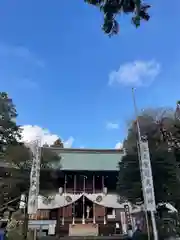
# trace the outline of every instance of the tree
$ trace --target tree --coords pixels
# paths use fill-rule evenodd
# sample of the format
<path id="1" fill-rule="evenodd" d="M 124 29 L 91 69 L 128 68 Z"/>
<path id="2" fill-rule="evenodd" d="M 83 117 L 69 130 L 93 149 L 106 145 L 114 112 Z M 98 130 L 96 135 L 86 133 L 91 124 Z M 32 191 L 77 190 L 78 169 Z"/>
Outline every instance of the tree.
<path id="1" fill-rule="evenodd" d="M 64 147 L 63 144 L 62 140 L 59 138 L 53 143 L 54 144 L 50 146 L 53 147 L 58 147 L 63 148 Z"/>
<path id="2" fill-rule="evenodd" d="M 0 212 L 4 212 L 4 207 L 8 205 L 18 207 L 18 204 L 22 193 L 28 193 L 29 188 L 30 184 L 30 176 L 31 168 L 32 164 L 33 154 L 29 148 L 25 144 L 21 142 L 21 131 L 20 127 L 16 124 L 16 120 L 17 114 L 16 109 L 12 101 L 5 92 L 1 92 L 0 95 L 0 158 L 1 162 L 0 171 L 1 176 L 0 187 L 1 194 L 0 195 Z M 60 156 L 55 152 L 51 151 L 51 148 L 45 147 L 40 149 L 41 151 L 41 173 L 45 172 L 46 170 L 46 174 L 41 174 L 40 183 L 43 183 L 41 187 L 45 189 L 53 188 L 54 182 L 49 180 L 47 173 L 51 176 L 51 180 L 55 177 L 57 180 L 58 175 L 54 174 L 55 168 L 59 167 L 60 160 Z M 26 204 L 24 221 L 23 228 L 23 234 L 25 240 L 27 236 L 27 226 L 28 222 L 27 211 L 27 204 Z"/>
<path id="3" fill-rule="evenodd" d="M 180 182 L 178 181 L 177 160 L 175 155 L 173 151 L 169 151 L 168 142 L 163 140 L 161 130 L 158 122 L 157 121 L 157 111 L 144 111 L 138 118 L 140 124 L 141 134 L 147 136 L 149 145 L 152 170 L 155 192 L 156 202 L 169 202 L 175 204 L 179 202 L 180 196 L 177 189 L 180 185 Z M 124 146 L 127 154 L 123 158 L 119 165 L 120 168 L 118 184 L 118 191 L 120 195 L 125 197 L 133 203 L 135 203 L 139 201 L 143 201 L 141 181 L 140 174 L 138 157 L 137 144 L 137 138 L 136 121 L 132 123 L 129 129 L 127 138 L 124 142 Z M 161 116 L 160 119 L 166 129 L 174 129 L 174 120 L 171 115 L 166 114 L 166 116 Z"/>
<path id="4" fill-rule="evenodd" d="M 158 122 L 159 127 L 162 137 L 163 142 L 165 142 L 166 143 L 168 147 L 168 151 L 173 153 L 176 159 L 176 169 L 177 179 L 179 183 L 180 181 L 180 101 L 177 101 L 176 109 L 174 115 L 173 121 L 171 125 L 172 126 L 165 126 L 164 121 L 164 119 Z M 176 205 L 177 209 L 180 209 L 180 201 L 179 198 L 177 202 L 176 200 Z"/>
<path id="5" fill-rule="evenodd" d="M 7 193 L 9 196 L 9 198 L 20 199 L 21 194 L 23 193 L 27 196 L 29 191 L 30 183 L 30 175 L 32 163 L 32 158 L 33 156 L 31 151 L 26 147 L 22 144 L 24 150 L 19 155 L 20 148 L 18 152 L 16 148 L 10 147 L 7 151 L 8 154 L 6 159 L 12 160 L 11 168 L 8 169 L 11 174 L 11 178 L 9 187 L 7 187 Z M 57 183 L 58 176 L 57 171 L 60 167 L 60 161 L 61 157 L 57 153 L 53 151 L 48 146 L 44 146 L 40 149 L 41 151 L 41 161 L 40 184 L 40 193 L 46 196 L 47 191 L 54 189 L 57 189 L 55 183 Z M 27 237 L 28 222 L 27 205 L 27 197 L 26 200 L 24 216 L 23 231 L 23 238 L 26 239 Z M 15 205 L 17 208 L 19 201 Z M 16 183 L 12 186 L 11 182 Z M 12 153 L 14 149 L 14 155 Z M 7 182 L 7 180 L 3 182 Z M 12 200 L 10 203 L 12 204 Z"/>
<path id="6" fill-rule="evenodd" d="M 21 196 L 21 194 L 25 192 L 27 193 L 29 189 L 30 179 L 30 174 L 32 162 L 32 154 L 30 150 L 24 145 L 19 145 L 15 146 L 11 146 L 7 147 L 6 154 L 6 163 L 8 163 L 8 167 L 1 169 L 1 176 L 4 170 L 4 174 L 2 178 L 3 183 L 0 188 L 2 189 L 1 194 L 0 203 L 5 204 L 11 200 Z M 58 173 L 60 169 L 60 161 L 61 157 L 54 151 L 50 148 L 45 145 L 41 149 L 41 161 L 40 184 L 40 192 L 45 193 L 50 190 L 57 188 Z"/>
<path id="7" fill-rule="evenodd" d="M 140 25 L 141 20 L 143 20 L 148 21 L 150 17 L 147 11 L 150 7 L 150 5 L 144 4 L 142 0 L 83 0 L 86 2 L 90 4 L 99 8 L 102 13 L 103 11 L 104 18 L 104 22 L 102 28 L 104 32 L 110 36 L 111 36 L 118 33 L 119 31 L 119 25 L 116 19 L 117 16 L 123 14 L 134 14 L 132 18 L 132 23 L 136 26 L 134 27 L 139 27 Z"/>
<path id="8" fill-rule="evenodd" d="M 8 94 L 4 92 L 0 92 L 0 161 L 1 167 L 0 171 L 3 176 L 1 179 L 0 186 L 1 195 L 0 196 L 0 202 L 1 204 L 8 199 L 7 189 L 9 189 L 10 184 L 12 189 L 13 186 L 18 186 L 19 179 L 18 181 L 14 181 L 13 179 L 9 180 L 12 176 L 12 174 L 7 171 L 4 171 L 3 166 L 7 166 L 8 159 L 6 159 L 7 153 L 10 146 L 18 148 L 18 147 L 23 147 L 23 144 L 19 143 L 19 141 L 21 138 L 21 130 L 19 126 L 16 123 L 17 112 L 12 100 L 8 95 Z M 18 149 L 18 153 L 20 154 L 22 152 Z"/>
<path id="9" fill-rule="evenodd" d="M 32 162 L 32 153 L 30 149 L 21 141 L 21 128 L 16 123 L 17 111 L 12 99 L 8 97 L 7 93 L 0 92 L 0 158 L 1 162 L 0 171 L 1 178 L 0 185 L 0 192 L 1 190 L 0 199 L 0 206 L 19 196 L 20 198 L 21 192 L 28 191 L 29 185 L 30 173 Z M 44 146 L 42 149 L 41 170 L 41 172 L 45 171 L 48 172 L 52 180 L 56 176 L 55 172 L 55 168 L 60 168 L 60 156 L 53 151 L 49 148 Z M 41 178 L 43 183 L 43 189 L 48 189 L 51 182 L 49 178 L 47 179 L 47 174 L 42 174 Z M 63 144 L 60 145 L 63 147 Z"/>
<path id="10" fill-rule="evenodd" d="M 61 157 L 57 154 L 55 150 L 51 150 L 51 148 L 56 147 L 62 148 L 64 147 L 62 142 L 60 138 L 59 137 L 50 147 L 50 148 L 46 146 L 47 147 L 42 148 L 42 162 L 43 164 L 41 173 L 40 178 L 40 191 L 45 194 L 49 190 L 55 190 L 58 188 L 58 184 L 59 172 L 61 168 Z M 45 180 L 46 178 L 46 182 Z"/>
<path id="11" fill-rule="evenodd" d="M 18 139 L 20 139 L 20 129 L 18 125 L 16 124 L 15 120 L 17 116 L 16 108 L 15 107 L 11 98 L 9 98 L 7 93 L 3 92 L 0 92 L 0 155 L 2 160 L 4 153 L 6 149 L 9 145 L 17 145 L 18 143 Z"/>

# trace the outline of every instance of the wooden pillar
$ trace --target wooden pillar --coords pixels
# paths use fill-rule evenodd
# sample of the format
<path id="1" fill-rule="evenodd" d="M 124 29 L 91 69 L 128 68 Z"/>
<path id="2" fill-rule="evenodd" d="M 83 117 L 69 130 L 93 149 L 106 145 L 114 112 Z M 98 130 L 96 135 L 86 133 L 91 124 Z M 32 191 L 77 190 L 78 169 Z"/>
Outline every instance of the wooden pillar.
<path id="1" fill-rule="evenodd" d="M 104 176 L 102 176 L 102 193 L 104 190 Z"/>
<path id="2" fill-rule="evenodd" d="M 64 209 L 65 209 L 64 214 L 64 218 L 68 218 L 72 217 L 72 204 L 67 205 Z"/>
<path id="3" fill-rule="evenodd" d="M 104 206 L 104 226 L 107 222 L 106 216 L 107 218 L 106 213 L 106 208 Z"/>
<path id="4" fill-rule="evenodd" d="M 56 235 L 59 235 L 60 231 L 60 219 L 62 215 L 62 210 L 60 207 L 57 211 L 57 216 L 56 229 Z"/>

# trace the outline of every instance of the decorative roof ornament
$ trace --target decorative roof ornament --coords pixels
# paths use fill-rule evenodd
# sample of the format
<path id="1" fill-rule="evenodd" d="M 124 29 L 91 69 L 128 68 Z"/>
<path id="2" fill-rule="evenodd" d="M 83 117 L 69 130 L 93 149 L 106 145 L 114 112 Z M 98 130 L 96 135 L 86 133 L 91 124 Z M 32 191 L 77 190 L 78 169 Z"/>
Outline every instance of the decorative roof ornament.
<path id="1" fill-rule="evenodd" d="M 145 135 L 143 136 L 141 136 L 141 140 L 142 142 L 146 142 L 147 140 L 147 136 Z"/>
<path id="2" fill-rule="evenodd" d="M 121 204 L 125 203 L 126 202 L 127 202 L 125 197 L 123 196 L 118 196 L 117 201 Z"/>
<path id="3" fill-rule="evenodd" d="M 99 195 L 98 197 L 97 195 L 96 202 L 98 202 L 98 203 L 102 201 L 102 199 L 103 199 L 101 195 Z"/>
<path id="4" fill-rule="evenodd" d="M 48 197 L 44 196 L 43 197 L 43 202 L 46 206 L 47 205 L 52 203 L 53 200 L 54 202 L 55 196 L 46 196 Z"/>
<path id="5" fill-rule="evenodd" d="M 72 198 L 70 196 L 66 196 L 66 200 L 68 203 L 72 202 Z"/>

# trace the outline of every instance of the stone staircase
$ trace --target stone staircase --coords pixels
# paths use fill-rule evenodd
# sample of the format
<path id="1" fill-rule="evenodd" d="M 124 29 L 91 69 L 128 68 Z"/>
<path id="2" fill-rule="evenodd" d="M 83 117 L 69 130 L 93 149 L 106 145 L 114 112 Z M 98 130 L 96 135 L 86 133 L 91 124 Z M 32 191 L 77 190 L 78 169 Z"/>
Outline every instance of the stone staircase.
<path id="1" fill-rule="evenodd" d="M 98 228 L 98 224 L 86 223 L 88 224 L 76 224 L 74 225 L 70 224 L 69 227 L 69 236 L 80 236 L 78 237 L 83 236 L 98 236 L 99 231 Z"/>

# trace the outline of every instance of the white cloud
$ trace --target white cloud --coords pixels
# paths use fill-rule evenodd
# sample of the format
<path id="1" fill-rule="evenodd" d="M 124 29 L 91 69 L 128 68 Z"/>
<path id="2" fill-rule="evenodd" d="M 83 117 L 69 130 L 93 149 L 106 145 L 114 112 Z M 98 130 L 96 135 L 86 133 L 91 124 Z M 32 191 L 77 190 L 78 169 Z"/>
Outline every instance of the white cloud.
<path id="1" fill-rule="evenodd" d="M 122 149 L 123 148 L 123 144 L 120 142 L 119 142 L 115 145 L 115 149 Z"/>
<path id="2" fill-rule="evenodd" d="M 42 67 L 41 68 L 45 66 L 44 62 L 40 59 L 26 47 L 18 45 L 17 46 L 9 45 L 4 44 L 0 43 L 0 55 L 3 56 L 10 57 L 14 57 L 30 62 L 34 64 L 38 67 Z"/>
<path id="3" fill-rule="evenodd" d="M 119 124 L 118 123 L 108 122 L 106 124 L 106 128 L 109 130 L 114 129 L 118 129 L 119 128 Z"/>
<path id="4" fill-rule="evenodd" d="M 120 66 L 118 70 L 114 71 L 111 72 L 109 76 L 109 85 L 116 84 L 120 84 L 133 87 L 138 86 L 145 86 L 150 85 L 159 74 L 160 72 L 160 64 L 156 61 L 152 60 L 150 61 L 138 61 L 130 62 Z"/>
<path id="5" fill-rule="evenodd" d="M 46 144 L 51 145 L 59 138 L 59 136 L 55 134 L 50 133 L 50 131 L 46 129 L 44 129 L 40 127 L 35 125 L 36 126 L 29 125 L 25 125 L 21 127 L 22 129 L 22 141 L 25 142 L 30 142 L 35 140 L 41 137 L 42 145 L 46 143 Z M 74 138 L 72 137 L 71 136 L 68 140 L 64 141 L 64 146 L 65 148 L 69 148 L 72 147 L 73 141 L 74 143 Z"/>

